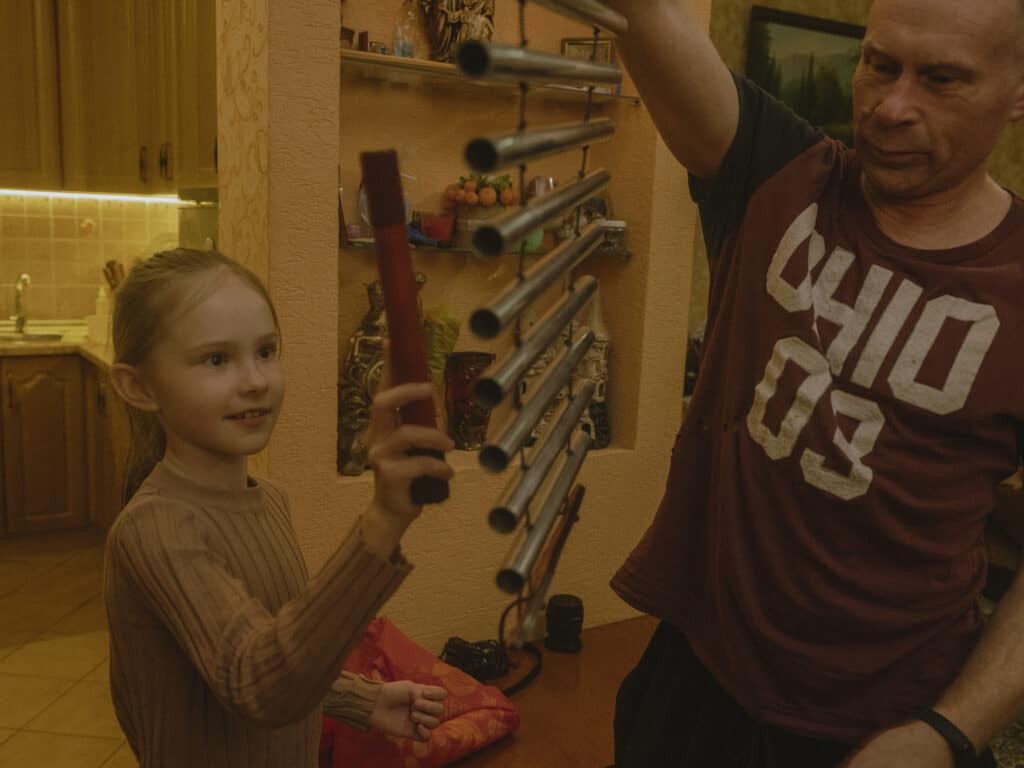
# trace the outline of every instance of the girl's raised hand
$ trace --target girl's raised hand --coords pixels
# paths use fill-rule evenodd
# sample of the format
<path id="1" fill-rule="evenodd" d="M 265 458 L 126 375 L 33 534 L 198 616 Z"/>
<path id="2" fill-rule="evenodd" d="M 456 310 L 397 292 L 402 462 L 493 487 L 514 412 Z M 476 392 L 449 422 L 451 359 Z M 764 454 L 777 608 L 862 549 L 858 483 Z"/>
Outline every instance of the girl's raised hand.
<path id="1" fill-rule="evenodd" d="M 373 503 L 364 517 L 364 531 L 369 545 L 381 554 L 391 555 L 408 525 L 421 513 L 421 506 L 412 503 L 410 485 L 415 478 L 426 475 L 450 481 L 455 473 L 446 462 L 429 456 L 408 456 L 409 448 L 431 449 L 444 452 L 454 449 L 454 441 L 436 428 L 399 424 L 399 409 L 406 404 L 423 399 L 432 400 L 433 392 L 430 383 L 403 384 L 392 388 L 386 362 L 380 390 L 374 399 L 368 433 L 368 458 L 375 475 L 375 489 Z M 385 347 L 385 362 L 389 356 Z"/>

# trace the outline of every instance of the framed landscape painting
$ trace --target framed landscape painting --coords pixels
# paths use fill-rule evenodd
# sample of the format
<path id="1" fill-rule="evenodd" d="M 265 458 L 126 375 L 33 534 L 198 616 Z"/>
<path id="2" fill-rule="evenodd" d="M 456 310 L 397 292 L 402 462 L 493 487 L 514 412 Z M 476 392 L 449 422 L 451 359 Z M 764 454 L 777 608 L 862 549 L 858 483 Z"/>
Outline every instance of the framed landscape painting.
<path id="1" fill-rule="evenodd" d="M 860 55 L 860 46 L 865 32 L 864 27 L 757 6 L 753 6 L 748 41 L 747 76 L 825 133 L 848 144 L 853 141 L 852 106 L 852 80 Z"/>

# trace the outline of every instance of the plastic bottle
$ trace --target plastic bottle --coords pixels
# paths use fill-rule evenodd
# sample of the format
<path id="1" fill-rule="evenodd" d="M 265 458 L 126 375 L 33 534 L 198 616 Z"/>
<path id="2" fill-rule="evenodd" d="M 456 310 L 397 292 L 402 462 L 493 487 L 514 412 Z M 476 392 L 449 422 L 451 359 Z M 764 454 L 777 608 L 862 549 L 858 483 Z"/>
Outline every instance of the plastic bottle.
<path id="1" fill-rule="evenodd" d="M 105 320 L 109 315 L 109 303 L 106 290 L 104 286 L 100 285 L 98 290 L 95 308 L 97 317 Z"/>
<path id="2" fill-rule="evenodd" d="M 414 47 L 418 23 L 417 9 L 414 0 L 403 0 L 396 25 L 394 43 L 394 55 L 401 57 L 414 58 L 416 54 Z"/>

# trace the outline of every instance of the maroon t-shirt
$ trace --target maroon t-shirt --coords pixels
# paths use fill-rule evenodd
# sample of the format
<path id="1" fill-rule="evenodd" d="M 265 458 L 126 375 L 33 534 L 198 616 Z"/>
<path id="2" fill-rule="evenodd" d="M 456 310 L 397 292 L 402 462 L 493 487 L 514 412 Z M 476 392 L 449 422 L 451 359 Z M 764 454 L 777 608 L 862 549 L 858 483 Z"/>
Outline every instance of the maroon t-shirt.
<path id="1" fill-rule="evenodd" d="M 747 81 L 737 79 L 742 112 L 737 136 L 714 182 L 691 182 L 700 208 L 713 269 L 709 316 L 698 383 L 675 446 L 666 491 L 654 522 L 611 584 L 629 604 L 678 626 L 717 680 L 756 718 L 811 736 L 855 741 L 933 704 L 959 671 L 981 632 L 976 600 L 985 580 L 983 529 L 998 482 L 1018 467 L 1020 427 L 1024 420 L 1024 202 L 1015 196 L 1008 216 L 991 234 L 969 246 L 925 252 L 897 244 L 882 234 L 861 194 L 856 153 L 815 131 Z"/>

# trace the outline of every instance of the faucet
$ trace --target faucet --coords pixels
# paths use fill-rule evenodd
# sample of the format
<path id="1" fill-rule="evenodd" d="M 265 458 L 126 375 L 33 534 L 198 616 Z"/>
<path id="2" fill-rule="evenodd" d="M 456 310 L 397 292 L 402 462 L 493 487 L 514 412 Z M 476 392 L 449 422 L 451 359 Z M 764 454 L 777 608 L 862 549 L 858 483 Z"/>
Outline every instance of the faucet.
<path id="1" fill-rule="evenodd" d="M 24 288 L 31 284 L 31 279 L 29 274 L 23 272 L 15 283 L 15 313 L 12 318 L 15 324 L 14 329 L 15 333 L 22 334 L 26 323 L 26 317 L 23 305 L 23 297 Z"/>

